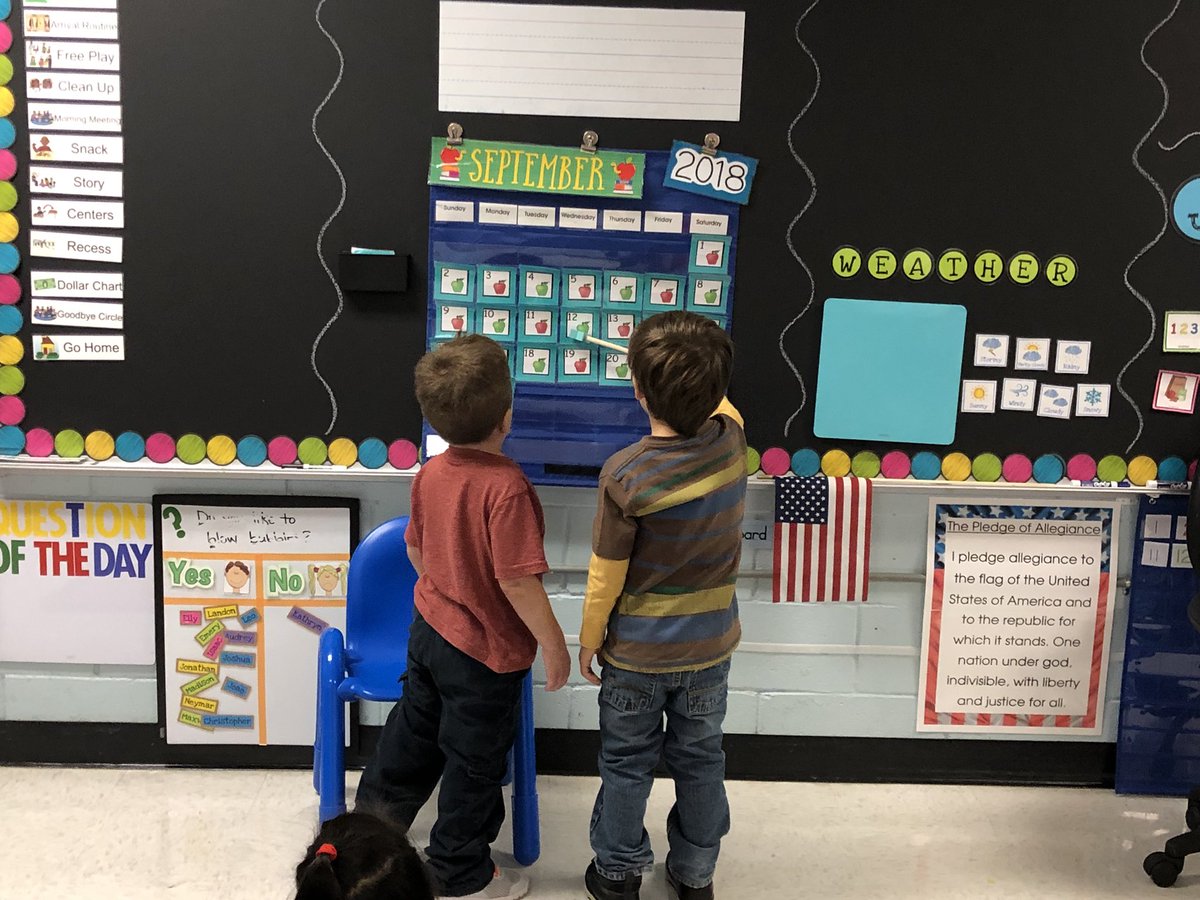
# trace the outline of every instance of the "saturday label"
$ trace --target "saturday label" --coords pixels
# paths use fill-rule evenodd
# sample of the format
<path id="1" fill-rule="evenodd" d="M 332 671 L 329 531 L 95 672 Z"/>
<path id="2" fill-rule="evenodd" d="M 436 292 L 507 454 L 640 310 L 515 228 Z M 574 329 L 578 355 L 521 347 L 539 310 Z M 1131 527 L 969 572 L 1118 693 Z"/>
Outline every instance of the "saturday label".
<path id="1" fill-rule="evenodd" d="M 119 360 L 124 360 L 124 335 L 105 335 L 101 334 L 65 335 L 61 334 L 49 335 L 35 333 L 31 338 L 34 360 L 39 361 Z"/>
<path id="2" fill-rule="evenodd" d="M 26 61 L 27 69 L 52 69 L 118 71 L 120 64 L 120 54 L 119 43 L 67 42 L 53 42 L 41 40 L 26 40 Z"/>
<path id="3" fill-rule="evenodd" d="M 102 132 L 122 132 L 122 109 L 120 105 L 93 104 L 30 103 L 27 105 L 28 115 L 28 123 L 31 129 L 54 130 L 80 130 Z"/>
<path id="4" fill-rule="evenodd" d="M 62 327 L 77 327 L 119 329 L 123 328 L 123 303 L 101 303 L 95 302 L 49 299 L 36 301 L 32 306 L 31 319 L 34 324 Z"/>
<path id="5" fill-rule="evenodd" d="M 116 74 L 76 74 L 59 72 L 53 74 L 35 73 L 29 78 L 28 89 L 28 97 L 30 101 L 46 99 L 93 100 L 120 101 L 120 76 Z"/>
<path id="6" fill-rule="evenodd" d="M 121 197 L 123 193 L 123 174 L 121 170 L 68 168 L 30 165 L 30 188 L 35 193 L 43 193 L 110 197 Z"/>
<path id="7" fill-rule="evenodd" d="M 105 162 L 123 163 L 123 137 L 105 137 L 70 134 L 48 134 L 35 132 L 30 134 L 31 161 L 36 162 L 61 161 Z"/>
<path id="8" fill-rule="evenodd" d="M 32 230 L 30 238 L 30 255 L 36 257 L 49 257 L 66 259 L 95 260 L 114 262 L 121 262 L 123 254 L 123 237 L 80 233 L 58 232 Z"/>
<path id="9" fill-rule="evenodd" d="M 119 272 L 48 271 L 34 269 L 31 274 L 32 296 L 36 298 L 44 297 L 91 298 L 98 299 L 121 299 L 123 295 L 123 274 Z"/>
<path id="10" fill-rule="evenodd" d="M 55 200 L 39 197 L 31 203 L 32 225 L 46 227 L 79 227 L 120 229 L 124 226 L 123 201 L 107 201 Z"/>
<path id="11" fill-rule="evenodd" d="M 26 37 L 38 36 L 74 38 L 97 38 L 115 40 L 120 37 L 117 12 L 37 11 L 26 11 L 24 17 Z"/>

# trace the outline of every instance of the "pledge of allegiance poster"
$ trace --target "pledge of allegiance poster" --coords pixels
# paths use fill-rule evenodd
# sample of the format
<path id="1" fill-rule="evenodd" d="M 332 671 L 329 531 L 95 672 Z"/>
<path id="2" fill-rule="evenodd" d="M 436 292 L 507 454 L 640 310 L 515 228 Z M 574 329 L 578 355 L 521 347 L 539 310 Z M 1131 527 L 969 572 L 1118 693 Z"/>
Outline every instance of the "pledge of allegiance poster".
<path id="1" fill-rule="evenodd" d="M 1102 729 L 1118 538 L 1113 504 L 1065 505 L 950 504 L 934 500 L 930 507 L 931 535 L 922 655 L 917 731 L 1016 733 L 1100 734 Z"/>
<path id="2" fill-rule="evenodd" d="M 155 661 L 153 546 L 148 504 L 59 500 L 0 500 L 0 660 L 11 662 L 150 665 Z"/>

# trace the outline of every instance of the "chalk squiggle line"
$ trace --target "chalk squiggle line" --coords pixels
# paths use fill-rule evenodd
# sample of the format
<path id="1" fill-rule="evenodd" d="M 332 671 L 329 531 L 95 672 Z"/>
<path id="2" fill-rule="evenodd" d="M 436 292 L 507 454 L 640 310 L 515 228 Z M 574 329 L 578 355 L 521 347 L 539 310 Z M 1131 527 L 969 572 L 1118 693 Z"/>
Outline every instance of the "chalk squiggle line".
<path id="1" fill-rule="evenodd" d="M 804 20 L 821 1 L 815 0 L 796 21 L 795 39 L 811 62 L 815 72 L 815 81 L 811 96 L 791 123 L 787 133 L 787 143 L 792 156 L 805 173 L 811 184 L 811 190 L 808 200 L 790 223 L 786 232 L 786 242 L 789 250 L 804 271 L 810 283 L 810 292 L 807 302 L 798 314 L 783 328 L 778 341 L 779 352 L 799 383 L 801 394 L 800 404 L 784 423 L 784 437 L 788 436 L 793 422 L 807 404 L 807 392 L 803 378 L 785 347 L 785 339 L 789 331 L 810 310 L 815 298 L 815 282 L 811 270 L 795 248 L 792 237 L 795 226 L 811 207 L 817 195 L 817 184 L 813 172 L 796 151 L 792 137 L 795 127 L 808 111 L 816 98 L 821 84 L 821 71 L 815 57 L 800 37 L 800 29 Z"/>
<path id="2" fill-rule="evenodd" d="M 324 256 L 323 243 L 327 230 L 343 209 L 347 195 L 347 183 L 340 167 L 319 136 L 317 129 L 317 119 L 340 85 L 344 74 L 345 60 L 339 45 L 323 24 L 320 17 L 326 0 L 319 0 L 316 7 L 315 20 L 318 28 L 333 47 L 338 57 L 338 71 L 334 83 L 314 112 L 312 119 L 312 134 L 319 148 L 334 169 L 340 184 L 340 197 L 336 207 L 320 228 L 316 241 L 317 258 L 332 286 L 337 298 L 337 309 L 320 330 L 313 343 L 310 356 L 312 370 L 328 394 L 331 406 L 331 419 L 325 434 L 331 434 L 338 418 L 338 404 L 332 388 L 319 371 L 316 358 L 319 345 L 326 334 L 344 311 L 344 295 Z"/>
<path id="3" fill-rule="evenodd" d="M 1134 410 L 1138 421 L 1137 433 L 1124 452 L 1130 452 L 1141 436 L 1144 429 L 1144 417 L 1136 401 L 1123 386 L 1123 379 L 1128 370 L 1146 351 L 1154 341 L 1157 331 L 1156 313 L 1147 298 L 1132 286 L 1129 276 L 1134 265 L 1159 242 L 1166 232 L 1169 222 L 1169 210 L 1167 198 L 1161 186 L 1140 163 L 1139 154 L 1151 135 L 1164 119 L 1169 105 L 1169 90 L 1163 78 L 1146 60 L 1145 52 L 1149 42 L 1159 30 L 1173 18 L 1183 0 L 1177 0 L 1169 13 L 1146 37 L 1141 46 L 1140 56 L 1143 66 L 1158 81 L 1163 97 L 1163 104 L 1159 115 L 1135 147 L 1131 157 L 1133 166 L 1154 188 L 1162 204 L 1163 218 L 1162 224 L 1156 236 L 1137 253 L 1126 266 L 1123 279 L 1128 290 L 1148 311 L 1150 322 L 1150 334 L 1142 346 L 1119 372 L 1116 381 L 1118 391 Z"/>
<path id="4" fill-rule="evenodd" d="M 1190 138 L 1200 136 L 1200 131 L 1195 131 L 1185 136 L 1170 146 L 1166 146 L 1160 141 L 1158 142 L 1158 146 L 1165 151 L 1172 151 L 1176 149 Z"/>

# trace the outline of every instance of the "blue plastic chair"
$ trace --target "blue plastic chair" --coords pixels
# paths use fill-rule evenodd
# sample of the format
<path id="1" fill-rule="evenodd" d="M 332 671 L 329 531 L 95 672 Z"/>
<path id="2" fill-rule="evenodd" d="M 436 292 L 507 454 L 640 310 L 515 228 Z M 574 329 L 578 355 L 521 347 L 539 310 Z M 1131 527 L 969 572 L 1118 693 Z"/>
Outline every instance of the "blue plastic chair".
<path id="1" fill-rule="evenodd" d="M 327 628 L 320 637 L 318 664 L 316 737 L 314 743 L 314 787 L 320 796 L 319 816 L 322 823 L 345 811 L 345 704 L 353 699 L 392 703 L 400 698 L 413 610 L 413 592 L 418 577 L 407 556 L 405 538 L 409 517 L 398 517 L 382 524 L 362 540 L 352 556 L 348 576 L 346 640 L 337 628 Z M 524 682 L 518 727 L 511 758 L 514 857 L 521 865 L 531 865 L 540 856 L 540 842 L 532 695 L 532 676 Z"/>

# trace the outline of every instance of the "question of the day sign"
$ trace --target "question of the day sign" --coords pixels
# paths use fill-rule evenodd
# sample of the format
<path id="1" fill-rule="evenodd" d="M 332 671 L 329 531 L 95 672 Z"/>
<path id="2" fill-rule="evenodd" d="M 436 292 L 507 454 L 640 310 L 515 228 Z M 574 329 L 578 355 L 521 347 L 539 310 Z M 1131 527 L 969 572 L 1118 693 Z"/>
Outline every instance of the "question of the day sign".
<path id="1" fill-rule="evenodd" d="M 0 500 L 0 661 L 148 664 L 154 660 L 152 552 L 153 543 L 148 504 L 60 500 Z"/>

